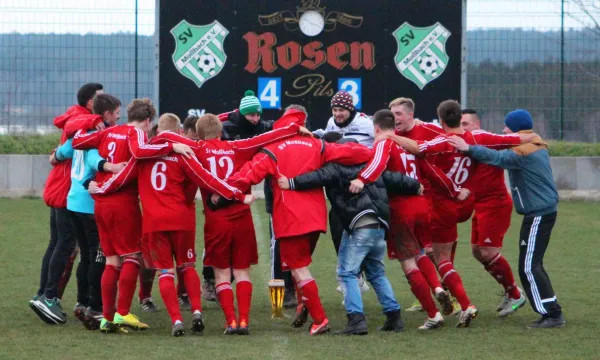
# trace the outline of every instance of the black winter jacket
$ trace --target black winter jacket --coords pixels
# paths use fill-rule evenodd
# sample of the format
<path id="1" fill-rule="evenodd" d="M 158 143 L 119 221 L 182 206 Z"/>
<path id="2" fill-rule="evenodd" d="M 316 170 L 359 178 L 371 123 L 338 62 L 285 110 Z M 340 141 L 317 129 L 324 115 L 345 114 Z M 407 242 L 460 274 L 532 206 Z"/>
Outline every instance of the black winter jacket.
<path id="1" fill-rule="evenodd" d="M 375 182 L 366 186 L 359 194 L 353 194 L 349 192 L 350 181 L 356 178 L 365 165 L 351 166 L 344 166 L 334 163 L 330 163 L 317 170 L 289 179 L 290 190 L 303 190 L 321 186 L 325 186 L 327 196 L 334 210 L 339 214 L 342 224 L 347 231 L 351 231 L 359 218 L 367 214 L 373 214 L 380 220 L 385 227 L 389 228 L 390 213 L 388 199 L 388 192 L 398 195 L 417 195 L 420 187 L 420 182 L 400 173 L 387 171 Z"/>
<path id="2" fill-rule="evenodd" d="M 247 139 L 264 133 L 272 130 L 275 121 L 261 119 L 255 126 L 251 123 L 238 111 L 233 111 L 229 113 L 227 120 L 222 123 L 222 140 L 236 140 Z M 271 186 L 271 177 L 267 177 L 264 182 L 265 205 L 267 213 L 272 213 L 273 196 Z"/>

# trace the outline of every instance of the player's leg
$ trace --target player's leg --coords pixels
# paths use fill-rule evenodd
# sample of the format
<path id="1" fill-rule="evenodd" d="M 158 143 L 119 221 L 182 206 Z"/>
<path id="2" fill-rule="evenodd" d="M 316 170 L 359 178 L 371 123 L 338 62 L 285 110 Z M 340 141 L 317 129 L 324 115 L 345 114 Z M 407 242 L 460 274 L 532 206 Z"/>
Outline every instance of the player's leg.
<path id="1" fill-rule="evenodd" d="M 390 283 L 385 274 L 385 269 L 383 260 L 386 249 L 385 231 L 379 223 L 380 228 L 376 229 L 358 229 L 353 232 L 359 231 L 371 239 L 371 246 L 363 261 L 366 279 L 371 284 L 386 317 L 386 321 L 382 327 L 377 329 L 381 331 L 388 331 L 401 332 L 404 328 L 400 311 L 400 306 L 397 301 Z"/>
<path id="2" fill-rule="evenodd" d="M 290 270 L 283 271 L 281 264 L 280 246 L 278 241 L 274 237 L 273 223 L 272 217 L 269 213 L 270 248 L 271 279 L 283 279 L 285 287 L 284 296 L 284 302 L 283 304 L 284 308 L 288 309 L 296 307 L 302 301 L 297 296 L 298 292 L 291 274 Z"/>
<path id="3" fill-rule="evenodd" d="M 320 299 L 318 287 L 308 268 L 312 260 L 311 257 L 319 237 L 319 233 L 311 233 L 303 235 L 281 239 L 281 256 L 282 262 L 287 264 L 292 271 L 292 275 L 303 297 L 303 304 L 314 321 L 309 330 L 309 335 L 316 335 L 328 332 L 330 331 L 329 322 L 327 318 Z"/>
<path id="4" fill-rule="evenodd" d="M 77 213 L 70 211 L 69 212 L 74 228 L 78 246 L 80 250 L 80 260 L 76 271 L 77 285 L 77 302 L 73 310 L 74 314 L 79 320 L 83 322 L 86 309 L 89 305 L 90 295 L 90 285 L 88 279 L 88 275 L 91 261 L 88 238 L 87 238 L 84 226 Z"/>
<path id="5" fill-rule="evenodd" d="M 140 269 L 139 276 L 139 287 L 138 298 L 143 312 L 153 313 L 158 311 L 158 307 L 154 302 L 151 296 L 152 289 L 157 270 L 150 268 L 146 267 L 144 262 L 142 261 L 142 265 Z"/>
<path id="6" fill-rule="evenodd" d="M 253 290 L 253 286 L 249 274 L 251 268 L 239 269 L 234 268 L 233 273 L 236 280 L 236 296 L 238 307 L 238 326 L 237 333 L 241 335 L 249 335 L 249 324 L 251 304 Z"/>
<path id="7" fill-rule="evenodd" d="M 258 263 L 258 252 L 254 226 L 251 211 L 246 211 L 237 218 L 232 220 L 236 225 L 236 230 L 233 234 L 231 253 L 233 274 L 236 281 L 236 296 L 239 314 L 238 321 L 238 334 L 243 335 L 249 335 L 249 318 L 253 288 L 249 273 L 251 266 Z"/>
<path id="8" fill-rule="evenodd" d="M 348 335 L 364 335 L 368 333 L 367 323 L 365 318 L 362 299 L 360 293 L 360 288 L 358 282 L 358 278 L 363 261 L 369 252 L 372 246 L 374 241 L 368 229 L 357 229 L 349 233 L 344 230 L 338 254 L 337 275 L 344 297 L 344 305 L 348 321 L 346 327 L 341 333 Z M 378 280 L 374 271 L 369 279 Z"/>
<path id="9" fill-rule="evenodd" d="M 56 245 L 49 263 L 48 274 L 48 279 L 44 293 L 34 304 L 43 315 L 54 322 L 61 324 L 66 322 L 66 316 L 62 310 L 62 306 L 58 298 L 58 292 L 59 282 L 69 257 L 72 253 L 76 245 L 76 238 L 73 225 L 67 209 L 56 209 L 57 239 Z"/>

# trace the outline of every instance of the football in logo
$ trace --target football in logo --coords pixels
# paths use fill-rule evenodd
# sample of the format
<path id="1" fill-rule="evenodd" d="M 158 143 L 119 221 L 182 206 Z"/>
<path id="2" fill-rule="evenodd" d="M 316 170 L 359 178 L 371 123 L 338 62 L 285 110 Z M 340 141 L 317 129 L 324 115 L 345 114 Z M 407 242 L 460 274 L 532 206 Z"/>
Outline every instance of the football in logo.
<path id="1" fill-rule="evenodd" d="M 208 73 L 216 67 L 216 62 L 214 56 L 205 53 L 205 54 L 200 55 L 196 55 L 197 65 L 200 70 L 205 73 Z"/>
<path id="2" fill-rule="evenodd" d="M 418 58 L 419 68 L 423 74 L 429 75 L 435 78 L 438 74 L 437 69 L 438 71 L 439 66 L 436 58 L 435 57 L 427 56 L 423 56 L 425 57 L 420 57 Z"/>

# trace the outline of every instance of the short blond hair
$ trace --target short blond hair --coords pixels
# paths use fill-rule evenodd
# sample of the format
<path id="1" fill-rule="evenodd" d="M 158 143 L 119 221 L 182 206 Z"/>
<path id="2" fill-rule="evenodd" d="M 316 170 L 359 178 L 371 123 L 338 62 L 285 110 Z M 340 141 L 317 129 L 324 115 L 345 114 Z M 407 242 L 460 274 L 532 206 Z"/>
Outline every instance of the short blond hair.
<path id="1" fill-rule="evenodd" d="M 198 135 L 201 140 L 208 140 L 221 137 L 222 125 L 220 119 L 215 114 L 207 113 L 200 117 L 196 123 L 196 131 Z"/>
<path id="2" fill-rule="evenodd" d="M 401 97 L 393 100 L 389 105 L 389 109 L 390 109 L 395 106 L 403 106 L 410 112 L 414 113 L 415 108 L 415 104 L 413 100 L 409 98 Z"/>
<path id="3" fill-rule="evenodd" d="M 160 132 L 167 131 L 171 131 L 177 133 L 179 133 L 180 128 L 181 124 L 179 117 L 174 114 L 170 113 L 164 113 L 159 117 L 158 124 L 158 131 Z"/>

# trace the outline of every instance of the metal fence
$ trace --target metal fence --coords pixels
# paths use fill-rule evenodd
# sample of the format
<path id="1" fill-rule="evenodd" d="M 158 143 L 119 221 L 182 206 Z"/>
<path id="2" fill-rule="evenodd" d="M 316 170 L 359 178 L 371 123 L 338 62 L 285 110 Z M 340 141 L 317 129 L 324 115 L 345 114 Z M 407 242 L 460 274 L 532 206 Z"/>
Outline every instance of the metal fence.
<path id="1" fill-rule="evenodd" d="M 527 108 L 534 116 L 537 129 L 545 138 L 597 142 L 600 138 L 600 0 L 469 0 L 467 8 L 467 106 L 479 110 L 485 129 L 500 131 L 504 114 L 516 108 Z M 0 134 L 55 131 L 50 120 L 75 102 L 75 93 L 80 85 L 92 79 L 102 83 L 125 103 L 136 97 L 154 97 L 154 39 L 155 17 L 154 0 L 108 0 L 83 4 L 76 0 L 49 1 L 45 0 L 5 0 L 0 3 L 0 116 Z"/>

